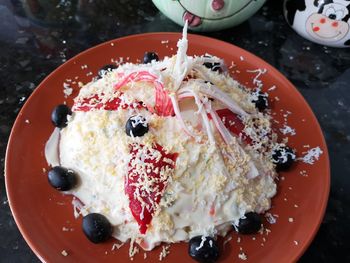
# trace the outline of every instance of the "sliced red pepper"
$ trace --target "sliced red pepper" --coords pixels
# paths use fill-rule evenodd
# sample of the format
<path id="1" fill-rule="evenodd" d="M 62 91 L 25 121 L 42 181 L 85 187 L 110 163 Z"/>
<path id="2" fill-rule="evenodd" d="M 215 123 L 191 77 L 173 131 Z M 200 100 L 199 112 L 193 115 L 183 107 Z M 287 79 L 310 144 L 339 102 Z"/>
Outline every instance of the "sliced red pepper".
<path id="1" fill-rule="evenodd" d="M 136 107 L 135 107 L 133 102 L 131 105 L 123 104 L 120 98 L 116 97 L 104 103 L 103 103 L 101 98 L 96 94 L 88 98 L 85 98 L 81 101 L 75 103 L 73 107 L 73 111 L 81 111 L 85 112 L 89 111 L 93 109 L 98 109 L 109 110 L 111 111 L 116 110 L 120 107 L 124 108 L 122 109 L 133 108 L 142 108 L 142 102 L 138 102 Z M 123 94 L 121 92 L 119 96 Z"/>
<path id="2" fill-rule="evenodd" d="M 177 153 L 166 153 L 163 148 L 163 147 L 158 144 L 154 145 L 151 149 L 146 149 L 144 145 L 138 144 L 132 144 L 130 147 L 130 153 L 132 157 L 129 163 L 128 170 L 128 174 L 125 180 L 125 192 L 129 198 L 129 206 L 132 213 L 139 226 L 139 230 L 141 234 L 145 234 L 147 230 L 148 226 L 151 222 L 156 208 L 159 203 L 167 185 L 168 177 L 162 173 L 168 169 L 174 169 L 176 159 L 178 155 Z M 148 181 L 147 187 L 145 186 Z"/>
<path id="3" fill-rule="evenodd" d="M 228 109 L 222 109 L 216 111 L 218 115 L 222 121 L 225 126 L 229 131 L 237 136 L 241 137 L 244 142 L 250 145 L 252 144 L 252 139 L 247 135 L 243 131 L 245 126 L 244 125 L 242 121 L 237 114 L 234 113 Z"/>

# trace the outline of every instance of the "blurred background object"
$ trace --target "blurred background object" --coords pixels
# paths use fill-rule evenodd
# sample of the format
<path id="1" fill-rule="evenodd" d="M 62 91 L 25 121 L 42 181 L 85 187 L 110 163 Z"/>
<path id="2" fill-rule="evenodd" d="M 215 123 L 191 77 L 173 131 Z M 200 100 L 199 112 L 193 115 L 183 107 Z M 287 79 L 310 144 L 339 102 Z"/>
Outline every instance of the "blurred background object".
<path id="1" fill-rule="evenodd" d="M 74 22 L 74 16 L 77 10 L 78 2 L 83 2 L 78 0 L 21 0 L 26 16 L 35 22 L 52 26 L 56 26 L 68 24 Z"/>
<path id="2" fill-rule="evenodd" d="M 176 23 L 182 26 L 187 19 L 190 27 L 189 28 L 194 31 L 215 31 L 229 28 L 239 24 L 245 21 L 259 10 L 265 2 L 265 0 L 203 0 L 199 1 L 183 0 L 176 0 L 172 1 L 168 0 L 153 0 L 153 2 L 162 13 Z"/>
<path id="3" fill-rule="evenodd" d="M 332 47 L 350 47 L 350 0 L 284 0 L 284 14 L 289 25 L 301 36 L 315 43 Z"/>

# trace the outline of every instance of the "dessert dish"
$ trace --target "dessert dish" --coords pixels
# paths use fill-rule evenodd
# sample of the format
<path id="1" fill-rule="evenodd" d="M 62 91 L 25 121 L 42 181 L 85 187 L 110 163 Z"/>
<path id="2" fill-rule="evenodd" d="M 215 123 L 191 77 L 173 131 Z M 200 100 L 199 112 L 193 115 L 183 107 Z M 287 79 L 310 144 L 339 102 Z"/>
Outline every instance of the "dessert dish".
<path id="1" fill-rule="evenodd" d="M 268 113 L 268 96 L 259 90 L 249 90 L 229 76 L 221 59 L 207 54 L 200 56 L 187 56 L 187 25 L 185 25 L 182 38 L 178 43 L 177 55 L 160 60 L 155 52 L 146 53 L 142 64 L 126 63 L 117 67 L 109 64 L 103 68 L 96 79 L 82 87 L 71 108 L 65 105 L 56 106 L 52 114 L 52 120 L 56 127 L 45 147 L 45 156 L 52 168 L 48 175 L 49 183 L 58 190 L 75 196 L 74 205 L 77 213 L 83 215 L 83 232 L 94 243 L 103 242 L 111 236 L 123 242 L 136 243 L 145 250 L 151 250 L 162 242 L 171 243 L 189 240 L 189 255 L 200 262 L 214 261 L 220 256 L 215 239 L 218 235 L 225 236 L 232 228 L 243 234 L 257 233 L 261 227 L 260 215 L 270 208 L 272 198 L 276 193 L 276 170 L 287 170 L 295 159 L 294 151 L 279 141 L 271 126 L 271 117 Z"/>

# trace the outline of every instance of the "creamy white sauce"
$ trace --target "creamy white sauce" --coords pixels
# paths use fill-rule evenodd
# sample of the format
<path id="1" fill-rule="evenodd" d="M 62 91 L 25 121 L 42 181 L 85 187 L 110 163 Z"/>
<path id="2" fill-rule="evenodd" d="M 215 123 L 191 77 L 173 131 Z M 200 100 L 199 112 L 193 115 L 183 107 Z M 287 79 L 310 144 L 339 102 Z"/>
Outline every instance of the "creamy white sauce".
<path id="1" fill-rule="evenodd" d="M 45 146 L 45 151 L 44 149 L 46 160 L 50 166 L 54 167 L 60 165 L 59 152 L 59 147 L 58 147 L 60 136 L 60 129 L 56 127 L 50 137 Z"/>

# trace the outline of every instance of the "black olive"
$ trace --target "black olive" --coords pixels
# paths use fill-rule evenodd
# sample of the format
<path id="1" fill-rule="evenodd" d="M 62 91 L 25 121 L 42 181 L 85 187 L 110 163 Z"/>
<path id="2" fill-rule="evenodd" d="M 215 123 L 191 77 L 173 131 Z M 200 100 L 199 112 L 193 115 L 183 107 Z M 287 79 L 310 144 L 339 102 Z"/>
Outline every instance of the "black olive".
<path id="1" fill-rule="evenodd" d="M 111 237 L 113 230 L 113 228 L 111 224 L 105 216 L 101 214 L 97 213 L 91 213 L 83 217 L 82 228 L 84 233 L 89 240 L 94 243 L 101 243 L 107 240 Z"/>
<path id="2" fill-rule="evenodd" d="M 109 64 L 104 66 L 98 71 L 98 78 L 102 78 L 106 73 L 112 70 L 117 68 L 117 66 L 113 64 Z"/>
<path id="3" fill-rule="evenodd" d="M 243 218 L 239 219 L 239 221 L 238 226 L 235 226 L 236 231 L 237 231 L 242 234 L 255 234 L 261 229 L 262 221 L 260 215 L 254 212 L 249 212 L 245 214 Z"/>
<path id="4" fill-rule="evenodd" d="M 144 55 L 143 62 L 144 64 L 151 63 L 153 60 L 158 61 L 159 59 L 158 55 L 156 54 L 158 53 L 152 52 L 146 52 Z"/>
<path id="5" fill-rule="evenodd" d="M 336 18 L 336 14 L 331 14 L 327 16 L 329 17 L 328 18 L 332 20 L 335 20 Z"/>
<path id="6" fill-rule="evenodd" d="M 135 137 L 140 137 L 147 133 L 149 129 L 146 119 L 142 116 L 138 115 L 136 115 L 129 118 L 126 124 L 126 133 L 128 136 Z"/>
<path id="7" fill-rule="evenodd" d="M 212 70 L 213 71 L 221 71 L 221 63 L 217 62 L 213 63 L 207 62 L 206 63 L 202 64 L 206 67 Z"/>
<path id="8" fill-rule="evenodd" d="M 294 162 L 296 158 L 295 152 L 290 148 L 287 146 L 279 146 L 272 150 L 272 160 L 275 165 L 276 163 L 276 170 L 279 171 L 285 171 L 289 169 L 292 165 Z"/>
<path id="9" fill-rule="evenodd" d="M 261 111 L 265 110 L 269 106 L 268 99 L 268 94 L 260 91 L 254 94 L 252 101 L 255 105 L 258 110 Z"/>
<path id="10" fill-rule="evenodd" d="M 59 128 L 63 128 L 67 126 L 67 115 L 72 115 L 72 113 L 71 109 L 67 106 L 63 104 L 56 106 L 53 110 L 51 116 L 52 124 L 53 122 L 54 126 Z"/>
<path id="11" fill-rule="evenodd" d="M 72 189 L 76 186 L 78 181 L 77 176 L 75 172 L 69 169 L 60 166 L 56 166 L 51 169 L 48 173 L 48 180 L 51 186 L 60 191 L 67 191 Z"/>
<path id="12" fill-rule="evenodd" d="M 212 237 L 206 236 L 196 236 L 192 238 L 191 238 L 189 242 L 188 252 L 191 257 L 198 262 L 205 263 L 212 263 L 216 261 L 218 259 L 219 255 L 219 250 L 218 246 L 216 242 Z"/>

